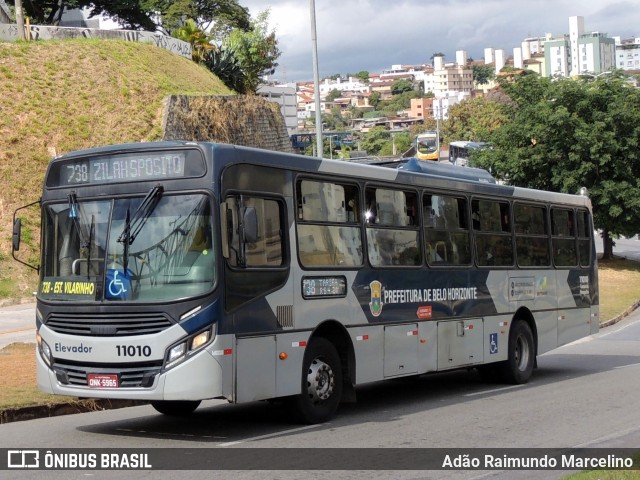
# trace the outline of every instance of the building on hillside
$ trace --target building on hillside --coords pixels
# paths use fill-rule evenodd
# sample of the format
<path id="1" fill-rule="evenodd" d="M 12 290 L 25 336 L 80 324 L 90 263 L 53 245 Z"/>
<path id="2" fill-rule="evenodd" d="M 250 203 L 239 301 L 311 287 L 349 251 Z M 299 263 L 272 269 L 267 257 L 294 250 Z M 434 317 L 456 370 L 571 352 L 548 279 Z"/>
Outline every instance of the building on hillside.
<path id="1" fill-rule="evenodd" d="M 460 92 L 470 94 L 473 90 L 473 69 L 466 65 L 461 65 L 453 63 L 447 64 L 444 63 L 444 57 L 437 55 L 434 59 L 434 68 L 432 90 L 427 90 L 427 83 L 425 80 L 425 92 L 432 91 L 436 97 L 444 97 L 451 93 L 454 95 Z"/>
<path id="2" fill-rule="evenodd" d="M 616 68 L 623 70 L 640 70 L 640 38 L 637 37 L 626 40 L 621 40 L 620 37 L 614 37 L 616 42 L 616 59 L 615 64 Z"/>
<path id="3" fill-rule="evenodd" d="M 570 33 L 561 37 L 547 39 L 544 44 L 545 62 L 545 76 L 560 76 L 565 77 L 585 74 L 598 74 L 612 69 L 615 64 L 615 40 L 602 33 L 596 32 L 584 33 L 584 17 L 577 16 L 569 18 Z"/>
<path id="4" fill-rule="evenodd" d="M 568 77 L 570 72 L 570 44 L 568 35 L 563 35 L 562 37 L 549 39 L 545 42 L 545 71 L 544 76 L 559 77 Z"/>
<path id="5" fill-rule="evenodd" d="M 411 118 L 420 118 L 424 119 L 433 117 L 433 107 L 434 97 L 428 98 L 419 98 L 410 100 L 410 108 L 407 115 Z"/>
<path id="6" fill-rule="evenodd" d="M 372 93 L 375 92 L 379 93 L 382 100 L 388 99 L 392 97 L 392 87 L 396 80 L 377 80 L 379 81 L 369 83 L 370 88 Z"/>
<path id="7" fill-rule="evenodd" d="M 545 76 L 545 68 L 546 62 L 544 53 L 538 53 L 531 55 L 529 59 L 523 60 L 523 64 L 522 68 L 533 71 L 534 72 L 541 76 Z"/>
<path id="8" fill-rule="evenodd" d="M 540 54 L 544 54 L 544 45 L 547 37 L 531 37 L 524 39 L 521 43 L 521 48 L 523 61 L 528 60 L 534 56 Z M 549 39 L 551 36 L 549 33 Z"/>
<path id="9" fill-rule="evenodd" d="M 350 77 L 346 80 L 342 80 L 339 76 L 336 80 L 326 79 L 321 83 L 319 89 L 321 98 L 325 98 L 332 90 L 337 90 L 342 94 L 347 92 L 362 93 L 370 91 L 368 85 L 356 78 Z"/>
<path id="10" fill-rule="evenodd" d="M 289 136 L 297 133 L 298 127 L 297 102 L 296 88 L 293 86 L 262 86 L 257 89 L 257 94 L 280 105 L 280 109 L 285 121 L 285 123 Z"/>

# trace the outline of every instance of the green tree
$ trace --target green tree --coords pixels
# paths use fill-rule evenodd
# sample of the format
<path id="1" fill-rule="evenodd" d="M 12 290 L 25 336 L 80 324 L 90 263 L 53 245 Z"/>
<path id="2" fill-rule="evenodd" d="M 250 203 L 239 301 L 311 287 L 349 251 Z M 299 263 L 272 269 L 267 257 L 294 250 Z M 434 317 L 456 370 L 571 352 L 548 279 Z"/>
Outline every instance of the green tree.
<path id="1" fill-rule="evenodd" d="M 370 72 L 365 70 L 363 70 L 351 75 L 349 76 L 351 76 L 358 79 L 363 83 L 368 84 L 369 82 L 369 78 Z"/>
<path id="2" fill-rule="evenodd" d="M 423 96 L 420 92 L 412 90 L 410 91 L 406 91 L 393 96 L 389 99 L 379 102 L 377 108 L 385 111 L 389 115 L 395 116 L 400 111 L 409 108 L 411 104 L 411 99 L 418 98 L 422 98 Z"/>
<path id="3" fill-rule="evenodd" d="M 414 87 L 413 83 L 407 79 L 397 79 L 392 83 L 391 91 L 392 95 L 398 95 L 407 92 L 413 91 Z"/>
<path id="4" fill-rule="evenodd" d="M 489 100 L 485 96 L 472 99 L 467 99 L 449 108 L 448 113 L 448 119 L 442 123 L 442 132 L 445 142 L 460 140 L 481 141 L 488 141 L 493 133 L 504 124 L 509 121 L 510 109 L 505 105 Z"/>
<path id="5" fill-rule="evenodd" d="M 281 54 L 274 30 L 269 30 L 268 24 L 269 10 L 267 9 L 259 13 L 256 19 L 251 22 L 251 28 L 248 32 L 240 29 L 234 29 L 228 37 L 223 41 L 222 46 L 233 52 L 244 75 L 244 88 L 242 93 L 255 93 L 262 80 L 263 76 L 272 74 L 277 66 L 277 60 Z"/>
<path id="6" fill-rule="evenodd" d="M 381 94 L 376 91 L 372 91 L 369 97 L 369 104 L 373 106 L 375 108 L 377 108 L 381 100 Z"/>
<path id="7" fill-rule="evenodd" d="M 188 19 L 183 26 L 178 29 L 175 34 L 176 38 L 184 41 L 190 43 L 192 50 L 192 58 L 195 63 L 203 63 L 207 52 L 215 49 L 216 47 L 210 42 L 214 39 L 201 29 L 200 29 L 192 19 Z"/>
<path id="8" fill-rule="evenodd" d="M 340 90 L 336 89 L 333 89 L 329 91 L 326 97 L 326 100 L 329 101 L 333 101 L 338 98 L 340 98 L 342 94 Z"/>
<path id="9" fill-rule="evenodd" d="M 473 65 L 472 70 L 473 78 L 474 82 L 480 85 L 485 85 L 495 78 L 495 72 L 493 67 L 489 65 Z"/>
<path id="10" fill-rule="evenodd" d="M 385 127 L 379 126 L 373 128 L 365 134 L 363 139 L 360 144 L 360 148 L 366 151 L 370 155 L 378 155 L 383 148 L 391 142 L 391 134 Z"/>
<path id="11" fill-rule="evenodd" d="M 620 235 L 631 236 L 640 232 L 640 90 L 633 87 L 618 73 L 598 77 L 579 80 L 541 78 L 536 75 L 528 75 L 515 79 L 513 83 L 503 82 L 502 86 L 516 104 L 509 121 L 502 125 L 490 138 L 496 149 L 478 156 L 475 160 L 478 165 L 491 169 L 499 178 L 508 178 L 510 184 L 576 194 L 582 186 L 588 189 L 593 205 L 595 227 L 603 232 L 605 258 L 612 257 L 612 238 Z"/>
<path id="12" fill-rule="evenodd" d="M 209 33 L 216 38 L 233 28 L 247 30 L 251 27 L 248 9 L 239 5 L 237 0 L 50 0 L 24 0 L 23 5 L 26 15 L 32 18 L 33 23 L 49 25 L 57 24 L 65 10 L 76 8 L 90 8 L 91 16 L 101 14 L 120 24 L 123 28 L 153 31 L 160 29 L 172 33 L 182 26 L 187 19 L 193 20 L 200 29 Z M 10 0 L 6 2 L 15 6 L 15 0 Z"/>

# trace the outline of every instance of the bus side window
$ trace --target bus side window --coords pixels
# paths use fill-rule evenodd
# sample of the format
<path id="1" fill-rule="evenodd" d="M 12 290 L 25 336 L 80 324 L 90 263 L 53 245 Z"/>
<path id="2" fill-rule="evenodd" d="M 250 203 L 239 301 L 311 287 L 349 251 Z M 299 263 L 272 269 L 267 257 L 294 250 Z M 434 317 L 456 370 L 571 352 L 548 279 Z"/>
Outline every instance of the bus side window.
<path id="1" fill-rule="evenodd" d="M 297 194 L 298 216 L 297 232 L 298 244 L 298 252 L 301 264 L 306 267 L 340 266 L 344 267 L 361 265 L 363 260 L 363 252 L 360 227 L 356 223 L 359 219 L 358 204 L 359 192 L 357 187 L 353 185 L 335 183 L 327 181 L 301 180 L 298 184 Z"/>
<path id="2" fill-rule="evenodd" d="M 423 209 L 425 221 L 424 227 L 427 255 L 427 263 L 432 264 L 442 264 L 467 265 L 471 263 L 471 256 L 467 206 L 468 202 L 465 198 L 446 195 L 425 195 L 423 199 Z"/>
<path id="3" fill-rule="evenodd" d="M 512 266 L 514 261 L 511 228 L 509 203 L 475 198 L 472 202 L 472 221 L 473 225 L 476 256 L 476 261 L 479 266 Z"/>
<path id="4" fill-rule="evenodd" d="M 547 214 L 546 209 L 542 206 L 515 203 L 514 208 L 514 213 L 516 240 L 517 263 L 521 266 L 550 266 L 550 258 L 548 234 Z"/>
<path id="5" fill-rule="evenodd" d="M 235 266 L 253 267 L 280 266 L 284 263 L 281 211 L 280 203 L 274 199 L 266 199 L 246 196 L 240 197 L 233 196 L 226 199 L 227 222 L 226 231 L 230 252 L 228 260 L 230 265 Z M 240 212 L 244 209 L 251 209 L 255 211 L 257 227 L 256 238 L 252 239 L 246 239 L 241 245 L 240 224 Z"/>
<path id="6" fill-rule="evenodd" d="M 367 240 L 369 260 L 374 267 L 398 265 L 415 266 L 422 264 L 422 258 L 418 244 L 419 235 L 417 213 L 417 195 L 413 192 L 382 188 L 376 188 L 368 187 L 365 192 L 365 196 L 368 209 L 366 214 L 367 222 Z"/>
<path id="7" fill-rule="evenodd" d="M 564 267 L 576 266 L 578 261 L 578 254 L 576 246 L 574 214 L 573 210 L 567 209 L 551 208 L 551 215 L 552 238 L 553 256 L 553 260 L 556 266 L 566 266 Z"/>
<path id="8" fill-rule="evenodd" d="M 581 267 L 587 267 L 591 265 L 591 247 L 593 231 L 590 217 L 590 213 L 586 210 L 577 210 L 577 216 L 578 220 L 577 225 L 578 248 L 579 256 L 579 263 Z"/>

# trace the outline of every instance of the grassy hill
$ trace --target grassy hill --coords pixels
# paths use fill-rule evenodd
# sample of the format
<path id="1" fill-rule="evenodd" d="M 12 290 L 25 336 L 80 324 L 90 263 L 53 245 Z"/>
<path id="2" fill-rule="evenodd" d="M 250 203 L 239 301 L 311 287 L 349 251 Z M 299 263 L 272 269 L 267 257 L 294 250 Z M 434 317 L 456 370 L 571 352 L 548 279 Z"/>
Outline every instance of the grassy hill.
<path id="1" fill-rule="evenodd" d="M 51 157 L 82 148 L 116 143 L 159 140 L 162 135 L 163 99 L 169 95 L 228 95 L 233 93 L 214 75 L 191 61 L 149 44 L 119 41 L 81 39 L 74 40 L 22 43 L 0 43 L 0 300 L 30 295 L 37 285 L 35 272 L 16 263 L 11 257 L 11 227 L 13 211 L 17 207 L 36 200 L 40 197 L 44 173 Z M 39 216 L 33 208 L 23 229 L 23 237 L 28 239 L 20 257 L 38 263 Z"/>

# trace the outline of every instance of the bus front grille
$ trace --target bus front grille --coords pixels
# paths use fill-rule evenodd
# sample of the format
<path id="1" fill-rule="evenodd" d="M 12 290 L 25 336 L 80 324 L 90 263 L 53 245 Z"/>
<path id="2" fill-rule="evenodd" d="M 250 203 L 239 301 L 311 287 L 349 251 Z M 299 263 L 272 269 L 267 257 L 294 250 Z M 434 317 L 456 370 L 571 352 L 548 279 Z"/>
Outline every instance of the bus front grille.
<path id="1" fill-rule="evenodd" d="M 96 374 L 118 374 L 118 388 L 147 388 L 153 386 L 155 378 L 160 372 L 162 368 L 162 362 L 153 363 L 149 363 L 128 368 L 120 366 L 113 366 L 113 368 L 102 366 L 98 368 L 94 367 L 78 366 L 72 363 L 57 362 L 53 364 L 53 369 L 59 382 L 64 385 L 81 386 L 88 387 L 88 375 L 93 373 Z"/>
<path id="2" fill-rule="evenodd" d="M 132 336 L 158 333 L 172 326 L 173 322 L 165 315 L 158 313 L 110 314 L 97 314 L 66 313 L 62 314 L 51 314 L 46 322 L 47 327 L 58 333 L 70 335 L 107 337 L 112 336 Z"/>

